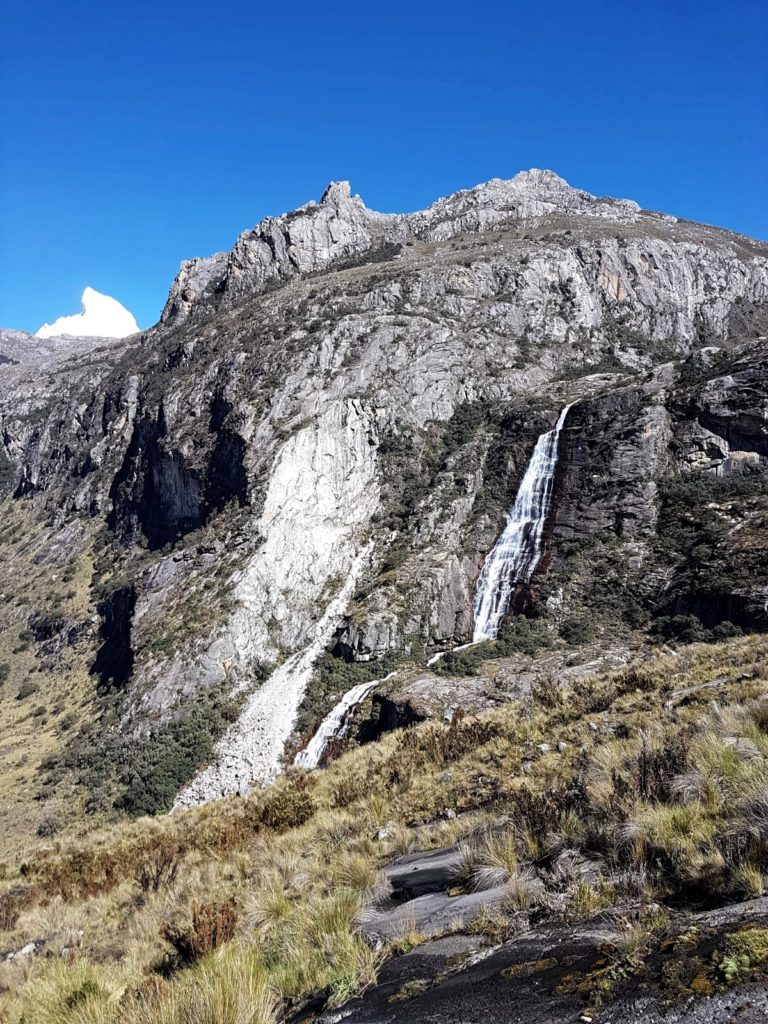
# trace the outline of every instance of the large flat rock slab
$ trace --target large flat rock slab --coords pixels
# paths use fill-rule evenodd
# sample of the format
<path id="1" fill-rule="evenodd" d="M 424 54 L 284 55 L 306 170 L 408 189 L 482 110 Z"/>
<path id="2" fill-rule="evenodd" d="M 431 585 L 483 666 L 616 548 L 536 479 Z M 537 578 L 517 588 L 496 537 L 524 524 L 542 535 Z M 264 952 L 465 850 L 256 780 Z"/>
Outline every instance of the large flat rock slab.
<path id="1" fill-rule="evenodd" d="M 458 846 L 427 852 L 419 852 L 405 855 L 383 869 L 383 874 L 389 881 L 392 887 L 392 895 L 395 900 L 411 900 L 429 893 L 440 892 L 450 888 L 454 881 L 456 872 L 461 861 L 461 856 Z"/>
<path id="2" fill-rule="evenodd" d="M 396 938 L 414 930 L 426 935 L 437 935 L 452 930 L 457 930 L 467 925 L 481 914 L 491 913 L 503 903 L 507 894 L 507 885 L 501 885 L 481 892 L 452 896 L 445 893 L 435 893 L 427 894 L 397 906 L 387 909 L 367 911 L 361 921 L 361 931 L 371 940 Z"/>
<path id="3" fill-rule="evenodd" d="M 469 940 L 453 948 L 447 939 L 436 940 L 384 965 L 377 987 L 338 1010 L 322 1013 L 316 1024 L 456 1024 L 569 1024 L 588 1019 L 594 1024 L 754 1024 L 763 1024 L 768 1018 L 768 986 L 755 984 L 701 998 L 676 997 L 658 988 L 661 961 L 651 960 L 646 974 L 624 980 L 613 993 L 606 993 L 599 1007 L 590 1006 L 583 995 L 572 990 L 571 979 L 587 977 L 604 963 L 605 944 L 616 937 L 616 923 L 601 922 L 567 927 L 555 926 L 532 930 L 495 947 L 483 947 L 480 937 L 452 936 L 450 941 Z M 764 922 L 757 907 L 734 921 Z M 696 920 L 704 925 L 706 915 L 697 915 Z"/>

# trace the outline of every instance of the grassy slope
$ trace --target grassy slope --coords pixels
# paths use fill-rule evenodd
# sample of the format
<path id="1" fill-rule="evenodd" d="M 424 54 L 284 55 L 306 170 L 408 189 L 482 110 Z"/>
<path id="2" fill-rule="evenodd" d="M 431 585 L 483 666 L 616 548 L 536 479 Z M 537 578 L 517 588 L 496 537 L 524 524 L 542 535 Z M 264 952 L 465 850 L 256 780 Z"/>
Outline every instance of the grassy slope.
<path id="1" fill-rule="evenodd" d="M 292 773 L 264 792 L 164 818 L 139 820 L 37 852 L 11 877 L 0 905 L 0 948 L 14 949 L 43 936 L 53 956 L 1 964 L 2 1009 L 10 1021 L 44 1022 L 271 1021 L 277 1006 L 321 989 L 337 1004 L 375 979 L 378 957 L 354 931 L 357 912 L 379 890 L 378 866 L 409 849 L 447 845 L 465 836 L 465 871 L 457 883 L 469 887 L 491 874 L 511 883 L 506 913 L 476 926 L 504 936 L 536 919 L 576 919 L 613 904 L 733 901 L 764 892 L 768 826 L 768 638 L 748 637 L 720 644 L 678 649 L 613 673 L 579 680 L 566 690 L 541 689 L 528 704 L 515 703 L 477 717 L 456 718 L 450 726 L 429 723 L 348 753 L 323 773 Z M 757 950 L 732 973 L 707 960 L 697 976 L 698 991 L 761 974 L 764 962 Z M 566 850 L 599 863 L 601 876 L 593 883 L 552 877 L 553 861 Z M 665 933 L 656 913 L 641 935 L 626 935 L 635 962 Z M 420 940 L 405 934 L 383 956 Z M 533 894 L 530 878 L 542 878 L 545 892 Z"/>
<path id="2" fill-rule="evenodd" d="M 29 502 L 3 502 L 0 524 L 0 563 L 3 577 L 0 607 L 0 665 L 4 666 L 0 700 L 0 856 L 13 856 L 29 849 L 39 827 L 61 828 L 74 818 L 82 819 L 82 797 L 69 785 L 54 787 L 41 798 L 39 768 L 44 759 L 57 751 L 82 723 L 93 718 L 96 697 L 94 682 L 88 671 L 96 644 L 89 595 L 92 567 L 87 544 L 82 544 L 83 553 L 76 553 L 71 536 L 42 528 Z M 76 642 L 42 662 L 38 645 L 28 631 L 28 618 L 35 614 L 62 618 L 83 628 Z"/>

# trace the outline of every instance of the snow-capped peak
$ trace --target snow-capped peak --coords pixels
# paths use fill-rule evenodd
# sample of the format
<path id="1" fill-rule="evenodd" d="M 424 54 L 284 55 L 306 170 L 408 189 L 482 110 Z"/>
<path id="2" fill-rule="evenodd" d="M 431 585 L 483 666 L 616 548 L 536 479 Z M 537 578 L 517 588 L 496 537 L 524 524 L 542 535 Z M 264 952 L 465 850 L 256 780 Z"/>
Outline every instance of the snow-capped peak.
<path id="1" fill-rule="evenodd" d="M 46 323 L 36 332 L 36 336 L 43 338 L 55 337 L 64 335 L 78 337 L 123 338 L 140 330 L 134 316 L 119 302 L 113 298 L 98 292 L 90 287 L 86 287 L 82 295 L 82 311 L 78 314 L 60 317 L 51 324 Z"/>

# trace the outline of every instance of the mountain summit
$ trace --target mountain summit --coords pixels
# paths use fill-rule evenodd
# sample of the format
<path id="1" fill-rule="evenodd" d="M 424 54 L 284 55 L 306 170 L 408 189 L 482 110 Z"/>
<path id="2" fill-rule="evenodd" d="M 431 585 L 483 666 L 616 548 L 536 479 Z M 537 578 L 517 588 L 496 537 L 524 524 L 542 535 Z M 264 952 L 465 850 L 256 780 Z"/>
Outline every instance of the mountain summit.
<path id="1" fill-rule="evenodd" d="M 140 329 L 133 315 L 117 300 L 90 287 L 86 287 L 81 297 L 82 309 L 79 314 L 59 317 L 52 324 L 44 323 L 36 333 L 36 337 L 45 338 L 63 336 L 113 338 L 123 338 L 140 331 Z"/>

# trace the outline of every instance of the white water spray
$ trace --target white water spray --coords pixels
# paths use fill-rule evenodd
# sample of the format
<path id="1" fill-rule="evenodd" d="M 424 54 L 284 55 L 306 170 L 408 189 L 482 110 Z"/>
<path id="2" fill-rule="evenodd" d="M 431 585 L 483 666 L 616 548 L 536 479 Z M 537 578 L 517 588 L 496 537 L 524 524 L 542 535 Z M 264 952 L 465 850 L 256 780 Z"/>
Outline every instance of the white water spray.
<path id="1" fill-rule="evenodd" d="M 562 411 L 554 428 L 538 438 L 505 527 L 485 562 L 476 585 L 473 606 L 474 621 L 473 644 L 496 638 L 505 615 L 515 586 L 530 579 L 541 558 L 543 530 L 550 510 L 558 452 L 559 437 L 571 405 L 567 405 Z"/>
<path id="2" fill-rule="evenodd" d="M 294 764 L 310 769 L 318 767 L 321 763 L 330 742 L 344 738 L 347 734 L 351 711 L 363 701 L 376 687 L 396 676 L 397 672 L 393 671 L 383 678 L 360 684 L 347 691 L 321 723 L 311 740 L 303 750 L 298 753 L 294 760 Z"/>

